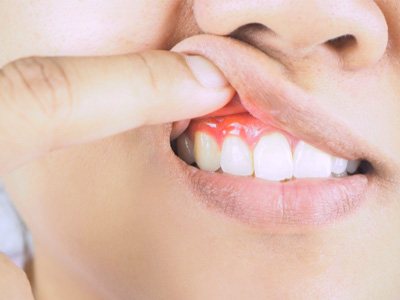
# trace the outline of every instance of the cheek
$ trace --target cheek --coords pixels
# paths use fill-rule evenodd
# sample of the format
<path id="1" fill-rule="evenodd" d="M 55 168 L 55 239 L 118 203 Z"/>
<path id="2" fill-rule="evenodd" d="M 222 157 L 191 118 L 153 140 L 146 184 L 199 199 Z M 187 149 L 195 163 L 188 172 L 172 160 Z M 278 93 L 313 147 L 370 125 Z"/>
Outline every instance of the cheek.
<path id="1" fill-rule="evenodd" d="M 385 16 L 389 26 L 389 30 L 391 37 L 390 45 L 392 54 L 393 52 L 399 58 L 400 42 L 400 24 L 399 20 L 400 10 L 400 6 L 398 0 L 376 0 L 376 2 L 383 12 Z"/>
<path id="2" fill-rule="evenodd" d="M 168 0 L 164 1 L 152 0 L 141 1 L 119 0 L 110 1 L 106 0 L 90 1 L 67 0 L 49 1 L 3 0 L 0 4 L 0 38 L 7 47 L 0 52 L 0 63 L 4 64 L 6 60 L 12 60 L 22 56 L 41 55 L 98 55 L 117 54 L 141 50 L 153 47 L 161 47 L 173 30 L 178 18 L 176 16 L 180 0 Z"/>
<path id="3" fill-rule="evenodd" d="M 154 141 L 166 140 L 169 147 L 169 139 L 163 126 L 139 129 L 94 143 L 56 152 L 41 160 L 30 164 L 12 173 L 4 179 L 7 190 L 32 233 L 36 248 L 45 245 L 45 250 L 63 260 L 73 257 L 75 261 L 65 261 L 66 265 L 81 268 L 85 266 L 91 274 L 101 274 L 110 273 L 108 280 L 115 280 L 114 276 L 125 276 L 131 279 L 133 270 L 126 267 L 126 258 L 130 257 L 133 262 L 145 251 L 146 239 L 145 229 L 152 226 L 158 226 L 160 201 L 169 187 L 159 172 L 159 167 L 154 164 L 160 154 L 154 146 Z M 109 257 L 117 258 L 109 265 Z M 158 186 L 155 190 L 149 186 Z"/>
<path id="4" fill-rule="evenodd" d="M 74 147 L 68 149 L 57 151 L 37 161 L 31 163 L 11 173 L 4 177 L 4 182 L 13 199 L 32 231 L 36 228 L 44 235 L 50 234 L 67 229 L 71 232 L 82 234 L 86 239 L 92 235 L 88 232 L 85 234 L 81 229 L 94 230 L 99 226 L 114 227 L 128 219 L 132 226 L 136 220 L 135 213 L 148 194 L 143 183 L 155 179 L 156 169 L 152 163 L 157 153 L 154 146 L 154 140 L 160 140 L 162 130 L 160 126 L 152 130 L 145 128 L 135 130 L 93 143 Z M 39 228 L 43 222 L 45 228 Z M 108 231 L 102 231 L 106 236 Z M 31 199 L 27 203 L 24 199 Z"/>

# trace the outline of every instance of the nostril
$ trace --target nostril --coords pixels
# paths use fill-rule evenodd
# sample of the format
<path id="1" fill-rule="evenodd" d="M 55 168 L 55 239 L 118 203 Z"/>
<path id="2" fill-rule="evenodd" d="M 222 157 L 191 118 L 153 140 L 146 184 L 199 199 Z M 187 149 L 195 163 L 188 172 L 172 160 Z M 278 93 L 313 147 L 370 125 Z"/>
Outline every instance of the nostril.
<path id="1" fill-rule="evenodd" d="M 261 35 L 264 39 L 266 35 L 270 35 L 275 36 L 276 34 L 272 29 L 263 24 L 259 23 L 249 23 L 241 26 L 229 34 L 229 37 L 236 39 L 249 44 L 254 45 L 255 40 L 260 39 Z"/>
<path id="2" fill-rule="evenodd" d="M 243 25 L 238 28 L 231 33 L 230 35 L 233 36 L 243 33 L 255 32 L 259 32 L 272 31 L 270 28 L 263 24 L 259 23 L 249 23 L 244 25 Z"/>
<path id="3" fill-rule="evenodd" d="M 339 58 L 343 65 L 346 69 L 355 69 L 365 64 L 363 63 L 361 58 L 361 63 L 359 62 L 361 57 L 362 51 L 360 53 L 360 47 L 359 40 L 354 35 L 350 34 L 346 34 L 334 38 L 329 40 L 325 42 L 326 47 L 335 53 L 335 55 Z"/>
<path id="4" fill-rule="evenodd" d="M 353 35 L 349 34 L 345 34 L 347 35 L 342 35 L 338 37 L 328 40 L 326 43 L 328 46 L 341 52 L 347 49 L 352 48 L 356 46 L 357 42 L 356 38 Z"/>

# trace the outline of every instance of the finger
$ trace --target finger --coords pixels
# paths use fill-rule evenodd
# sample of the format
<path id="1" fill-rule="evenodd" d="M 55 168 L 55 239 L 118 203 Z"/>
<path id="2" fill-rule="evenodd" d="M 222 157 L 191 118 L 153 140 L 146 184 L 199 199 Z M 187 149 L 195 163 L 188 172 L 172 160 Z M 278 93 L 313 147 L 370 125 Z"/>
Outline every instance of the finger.
<path id="1" fill-rule="evenodd" d="M 6 256 L 0 253 L 0 299 L 15 300 L 34 300 L 31 289 L 30 284 L 25 273 L 20 269 L 13 264 Z"/>
<path id="2" fill-rule="evenodd" d="M 191 118 L 203 115 L 221 107 L 232 98 L 233 91 L 218 69 L 208 61 L 198 56 L 185 56 L 172 52 L 155 50 L 137 54 L 107 57 L 85 58 L 26 58 L 10 63 L 0 70 L 0 171 L 11 169 L 22 162 L 29 160 L 51 150 L 104 137 L 133 128 L 148 124 L 162 123 Z"/>

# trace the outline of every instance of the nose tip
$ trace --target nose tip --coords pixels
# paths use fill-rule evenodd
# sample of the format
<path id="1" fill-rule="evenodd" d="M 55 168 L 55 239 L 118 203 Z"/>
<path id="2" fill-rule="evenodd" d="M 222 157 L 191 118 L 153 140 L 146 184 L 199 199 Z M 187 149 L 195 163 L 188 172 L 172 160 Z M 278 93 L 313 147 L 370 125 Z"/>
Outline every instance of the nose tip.
<path id="1" fill-rule="evenodd" d="M 270 0 L 228 0 L 224 1 L 198 0 L 194 6 L 194 10 L 197 22 L 201 29 L 208 33 L 220 35 L 229 35 L 247 26 L 256 24 L 265 28 L 261 31 L 258 31 L 257 38 L 274 51 L 279 52 L 288 57 L 308 57 L 322 47 L 333 52 L 345 69 L 355 69 L 362 68 L 376 64 L 382 57 L 386 50 L 388 42 L 388 27 L 384 15 L 374 1 L 344 0 L 298 0 L 294 1 L 286 0 L 282 1 Z"/>

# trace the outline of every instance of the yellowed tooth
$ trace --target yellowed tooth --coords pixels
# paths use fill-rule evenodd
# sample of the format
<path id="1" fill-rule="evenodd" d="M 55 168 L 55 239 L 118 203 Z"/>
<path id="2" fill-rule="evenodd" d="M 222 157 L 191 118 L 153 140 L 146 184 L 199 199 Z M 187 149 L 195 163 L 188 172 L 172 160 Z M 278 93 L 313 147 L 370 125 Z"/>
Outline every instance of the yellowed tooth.
<path id="1" fill-rule="evenodd" d="M 195 132 L 194 151 L 194 157 L 197 164 L 200 169 L 213 172 L 218 170 L 220 167 L 220 151 L 217 142 L 214 138 L 207 134 L 203 132 Z"/>
<path id="2" fill-rule="evenodd" d="M 361 161 L 362 160 L 352 160 L 348 162 L 347 171 L 350 174 L 354 174 L 356 172 L 360 165 Z"/>
<path id="3" fill-rule="evenodd" d="M 192 165 L 195 161 L 194 154 L 194 147 L 193 143 L 189 137 L 186 133 L 183 133 L 177 140 L 177 148 L 178 156 L 187 163 Z"/>

